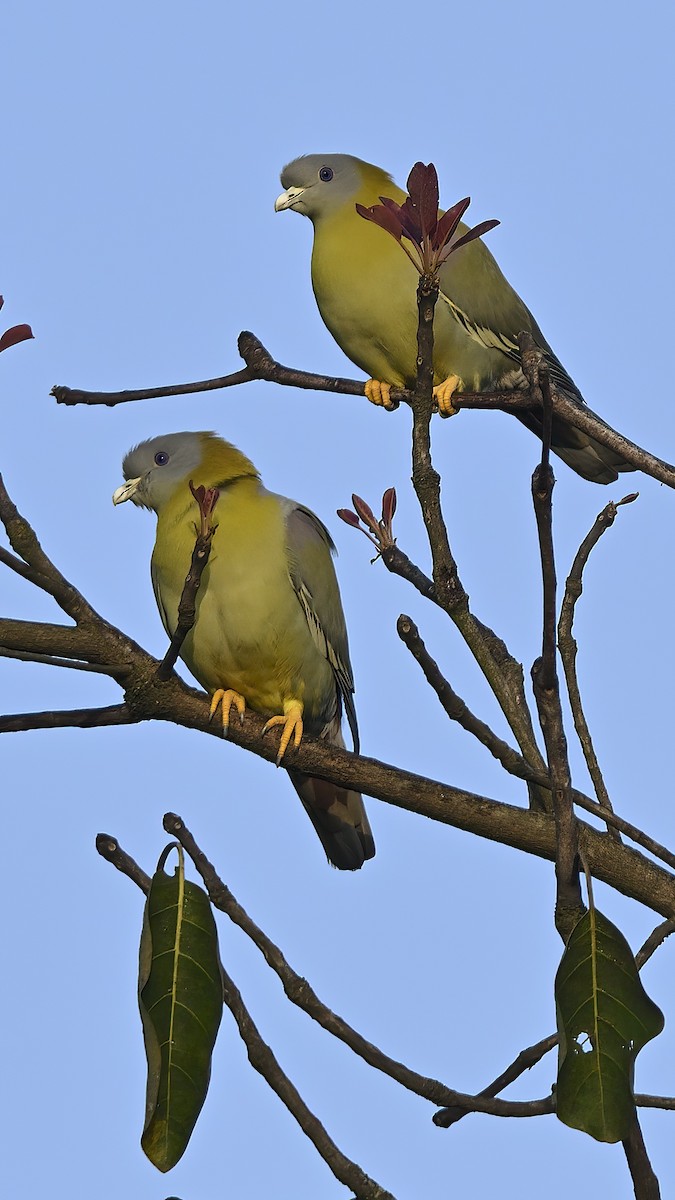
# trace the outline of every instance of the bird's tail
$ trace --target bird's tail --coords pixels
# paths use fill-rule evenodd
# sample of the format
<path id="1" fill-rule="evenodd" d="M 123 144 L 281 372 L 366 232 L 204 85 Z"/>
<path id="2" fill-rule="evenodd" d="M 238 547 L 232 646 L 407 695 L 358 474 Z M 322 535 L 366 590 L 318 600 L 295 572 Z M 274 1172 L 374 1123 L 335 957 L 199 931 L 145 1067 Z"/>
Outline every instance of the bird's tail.
<path id="1" fill-rule="evenodd" d="M 636 468 L 615 451 L 569 424 L 554 414 L 552 425 L 552 438 L 551 449 L 577 474 L 590 481 L 601 484 L 615 483 L 619 472 L 632 471 Z M 541 439 L 542 433 L 542 421 L 539 414 L 525 411 L 516 413 L 518 419 Z"/>
<path id="2" fill-rule="evenodd" d="M 363 863 L 375 855 L 375 844 L 360 793 L 346 789 L 317 777 L 312 777 L 288 767 L 288 774 L 318 835 L 330 863 L 340 870 L 356 870 L 362 867 Z M 330 730 L 329 739 L 333 744 L 344 746 L 341 733 Z"/>

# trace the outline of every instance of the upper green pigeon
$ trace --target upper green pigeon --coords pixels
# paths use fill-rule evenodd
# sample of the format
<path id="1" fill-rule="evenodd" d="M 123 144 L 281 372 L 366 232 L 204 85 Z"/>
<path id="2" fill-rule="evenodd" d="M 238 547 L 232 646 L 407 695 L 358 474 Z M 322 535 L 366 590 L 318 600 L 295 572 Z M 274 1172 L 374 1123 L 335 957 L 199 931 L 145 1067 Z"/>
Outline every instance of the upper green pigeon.
<path id="1" fill-rule="evenodd" d="M 275 210 L 293 209 L 309 217 L 313 224 L 312 283 L 321 316 L 340 347 L 353 362 L 372 377 L 365 389 L 369 398 L 388 407 L 389 387 L 413 387 L 416 375 L 417 335 L 416 269 L 391 236 L 356 213 L 356 203 L 371 207 L 384 195 L 402 204 L 406 195 L 382 169 L 346 154 L 306 155 L 285 166 L 280 178 L 285 191 L 276 199 Z M 583 405 L 583 397 L 549 346 L 531 313 L 506 279 L 481 238 L 458 248 L 439 269 L 440 293 L 435 316 L 434 384 L 440 410 L 449 415 L 453 392 L 519 388 L 525 385 L 516 337 L 527 330 L 544 353 L 554 383 L 566 396 Z M 597 483 L 613 483 L 619 471 L 635 469 L 615 452 L 555 416 L 551 448 L 578 474 Z M 539 435 L 542 423 L 537 413 L 517 412 L 518 419 Z"/>

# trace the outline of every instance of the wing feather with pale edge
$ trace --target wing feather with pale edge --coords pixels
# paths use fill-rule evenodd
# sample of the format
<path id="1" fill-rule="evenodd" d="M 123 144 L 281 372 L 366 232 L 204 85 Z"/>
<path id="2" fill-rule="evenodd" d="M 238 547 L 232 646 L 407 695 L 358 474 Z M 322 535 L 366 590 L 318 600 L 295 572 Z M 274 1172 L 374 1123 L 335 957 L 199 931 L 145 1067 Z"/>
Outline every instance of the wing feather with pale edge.
<path id="1" fill-rule="evenodd" d="M 359 742 L 357 722 L 353 698 L 354 686 L 348 648 L 347 632 L 335 573 L 331 558 L 335 548 L 327 529 L 315 514 L 305 507 L 279 496 L 285 514 L 290 580 L 303 609 L 314 643 L 333 668 L 339 695 L 342 699 L 354 742 L 354 749 L 358 754 Z"/>

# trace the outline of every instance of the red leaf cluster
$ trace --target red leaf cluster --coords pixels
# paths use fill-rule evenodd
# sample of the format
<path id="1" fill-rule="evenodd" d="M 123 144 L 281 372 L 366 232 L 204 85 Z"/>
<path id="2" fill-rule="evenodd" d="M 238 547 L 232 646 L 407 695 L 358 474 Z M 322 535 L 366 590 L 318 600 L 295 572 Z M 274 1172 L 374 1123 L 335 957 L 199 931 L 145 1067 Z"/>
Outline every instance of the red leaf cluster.
<path id="1" fill-rule="evenodd" d="M 434 275 L 451 254 L 462 246 L 479 237 L 500 223 L 496 220 L 485 221 L 457 237 L 457 229 L 463 215 L 470 203 L 470 197 L 459 201 L 439 217 L 439 193 L 437 172 L 434 165 L 418 162 L 413 167 L 407 181 L 408 194 L 402 206 L 389 197 L 380 197 L 381 204 L 369 207 L 356 203 L 356 210 L 363 218 L 374 222 L 396 239 L 421 274 Z M 405 244 L 403 238 L 412 244 L 413 254 Z"/>
<path id="2" fill-rule="evenodd" d="M 395 544 L 395 539 L 393 535 L 393 519 L 396 509 L 396 490 L 392 486 L 384 492 L 382 499 L 382 517 L 378 521 L 368 503 L 354 493 L 352 499 L 355 511 L 347 509 L 338 509 L 337 514 L 343 521 L 352 527 L 360 530 L 376 547 L 380 551 Z M 361 521 L 365 526 L 365 530 L 361 525 Z"/>

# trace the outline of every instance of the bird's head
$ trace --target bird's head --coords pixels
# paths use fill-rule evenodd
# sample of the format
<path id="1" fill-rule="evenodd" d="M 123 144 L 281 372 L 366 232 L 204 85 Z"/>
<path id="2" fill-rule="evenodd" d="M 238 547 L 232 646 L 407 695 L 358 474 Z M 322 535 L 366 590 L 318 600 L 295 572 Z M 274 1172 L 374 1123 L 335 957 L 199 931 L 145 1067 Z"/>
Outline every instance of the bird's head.
<path id="1" fill-rule="evenodd" d="M 374 203 L 385 188 L 390 195 L 393 185 L 390 176 L 379 168 L 343 153 L 322 155 L 306 155 L 291 162 L 283 170 L 280 177 L 284 190 L 275 202 L 275 212 L 292 209 L 305 215 L 315 222 L 338 211 L 348 204 L 352 205 L 357 201 L 367 204 Z"/>
<path id="2" fill-rule="evenodd" d="M 157 512 L 173 497 L 178 488 L 184 488 L 188 499 L 189 480 L 207 487 L 222 485 L 244 476 L 257 478 L 257 473 L 251 462 L 233 446 L 209 432 L 184 432 L 162 435 L 141 443 L 128 452 L 123 461 L 123 472 L 126 482 L 113 493 L 113 503 L 117 505 L 129 500 L 142 507 L 150 508 Z"/>

